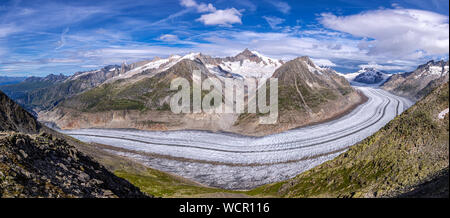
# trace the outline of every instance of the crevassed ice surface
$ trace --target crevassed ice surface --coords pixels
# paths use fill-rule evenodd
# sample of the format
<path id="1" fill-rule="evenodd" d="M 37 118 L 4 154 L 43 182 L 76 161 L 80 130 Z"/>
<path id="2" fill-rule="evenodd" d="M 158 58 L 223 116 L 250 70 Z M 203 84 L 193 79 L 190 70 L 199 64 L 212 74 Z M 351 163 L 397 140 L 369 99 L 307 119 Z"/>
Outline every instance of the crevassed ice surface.
<path id="1" fill-rule="evenodd" d="M 248 189 L 265 184 L 285 180 L 335 157 L 346 150 L 350 146 L 355 144 L 376 132 L 396 116 L 412 105 L 411 101 L 391 94 L 378 88 L 370 87 L 358 87 L 369 99 L 366 103 L 359 106 L 347 115 L 333 121 L 313 126 L 290 130 L 282 133 L 261 137 L 249 137 L 225 133 L 215 133 L 203 131 L 180 131 L 158 132 L 133 130 L 101 129 L 85 129 L 61 131 L 82 141 L 99 143 L 112 146 L 119 149 L 108 151 L 134 159 L 150 167 L 182 176 L 210 186 L 232 189 Z"/>

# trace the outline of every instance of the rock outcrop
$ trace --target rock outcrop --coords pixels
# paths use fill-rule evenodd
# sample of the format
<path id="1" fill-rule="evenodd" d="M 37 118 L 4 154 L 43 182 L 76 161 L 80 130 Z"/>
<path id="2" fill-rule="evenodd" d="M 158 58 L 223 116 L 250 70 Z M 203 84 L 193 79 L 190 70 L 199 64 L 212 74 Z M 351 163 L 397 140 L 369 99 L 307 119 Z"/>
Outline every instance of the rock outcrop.
<path id="1" fill-rule="evenodd" d="M 9 98 L 2 92 L 0 90 L 0 132 L 5 131 L 11 131 L 27 133 L 37 133 L 41 126 L 35 119 L 31 114 L 23 109 Z"/>

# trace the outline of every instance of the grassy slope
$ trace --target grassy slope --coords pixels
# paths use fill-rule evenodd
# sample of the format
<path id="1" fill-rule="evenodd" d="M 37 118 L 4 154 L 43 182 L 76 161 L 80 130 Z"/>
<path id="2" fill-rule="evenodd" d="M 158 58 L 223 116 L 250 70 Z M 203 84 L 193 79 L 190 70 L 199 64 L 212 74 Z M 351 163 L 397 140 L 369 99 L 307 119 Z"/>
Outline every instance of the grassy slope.
<path id="1" fill-rule="evenodd" d="M 159 197 L 224 197 L 249 197 L 242 192 L 225 190 L 216 188 L 206 187 L 183 178 L 156 170 L 148 168 L 145 171 L 139 171 L 122 169 L 114 171 L 116 175 L 125 179 L 141 189 L 144 192 Z"/>
<path id="2" fill-rule="evenodd" d="M 375 134 L 336 158 L 299 175 L 293 179 L 260 187 L 247 193 L 256 196 L 295 197 L 368 197 L 391 196 L 408 190 L 404 188 L 412 187 L 426 180 L 443 169 L 448 168 L 449 160 L 449 123 L 448 114 L 444 120 L 437 120 L 437 114 L 448 107 L 448 83 L 436 90 Z"/>

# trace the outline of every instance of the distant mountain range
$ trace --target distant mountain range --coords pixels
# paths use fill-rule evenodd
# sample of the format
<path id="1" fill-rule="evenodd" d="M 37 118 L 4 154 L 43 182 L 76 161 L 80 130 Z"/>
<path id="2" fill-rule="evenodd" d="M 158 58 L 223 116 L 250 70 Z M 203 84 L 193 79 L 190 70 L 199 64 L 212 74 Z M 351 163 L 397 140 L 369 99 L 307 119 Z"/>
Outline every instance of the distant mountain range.
<path id="1" fill-rule="evenodd" d="M 3 86 L 0 87 L 0 89 L 22 106 L 30 111 L 36 112 L 49 109 L 55 106 L 62 100 L 97 86 L 109 79 L 120 74 L 121 68 L 117 66 L 107 66 L 101 69 L 92 71 L 75 73 L 73 76 L 55 75 L 52 74 L 44 78 L 38 77 L 32 77 L 28 78 L 21 83 Z"/>
<path id="2" fill-rule="evenodd" d="M 27 78 L 25 77 L 12 77 L 4 76 L 0 76 L 0 86 L 5 85 L 14 84 L 19 83 L 25 80 Z"/>

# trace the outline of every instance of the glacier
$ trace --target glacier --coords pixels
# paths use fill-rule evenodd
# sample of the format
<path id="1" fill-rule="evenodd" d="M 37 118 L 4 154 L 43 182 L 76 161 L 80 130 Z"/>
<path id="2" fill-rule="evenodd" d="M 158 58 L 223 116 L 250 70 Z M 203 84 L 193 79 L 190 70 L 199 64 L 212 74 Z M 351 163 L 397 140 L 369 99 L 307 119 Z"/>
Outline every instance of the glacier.
<path id="1" fill-rule="evenodd" d="M 209 186 L 237 190 L 250 189 L 261 185 L 289 179 L 309 169 L 334 158 L 353 145 L 373 134 L 414 103 L 373 86 L 356 87 L 368 97 L 368 101 L 341 118 L 328 122 L 311 126 L 294 129 L 282 133 L 260 137 L 251 137 L 228 133 L 201 131 L 169 131 L 165 132 L 124 129 L 93 129 L 59 130 L 62 132 L 87 143 L 96 143 L 110 146 L 103 149 L 118 155 L 128 157 L 152 168 L 179 175 Z"/>

